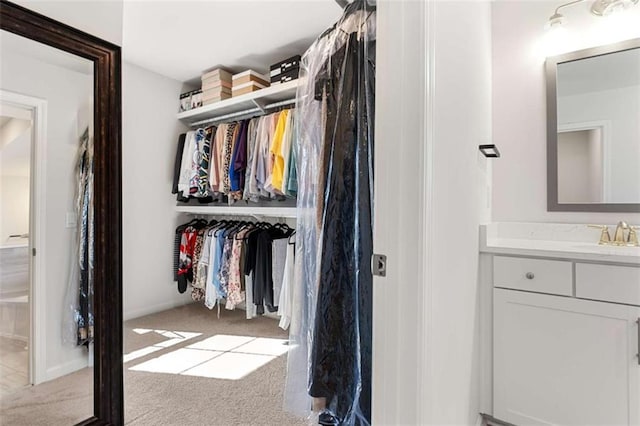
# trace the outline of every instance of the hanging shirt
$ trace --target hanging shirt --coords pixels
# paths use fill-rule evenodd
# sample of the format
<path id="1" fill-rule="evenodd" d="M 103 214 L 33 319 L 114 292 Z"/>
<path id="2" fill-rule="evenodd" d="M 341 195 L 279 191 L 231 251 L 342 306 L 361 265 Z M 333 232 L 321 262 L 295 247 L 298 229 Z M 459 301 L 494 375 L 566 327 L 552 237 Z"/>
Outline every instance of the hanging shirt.
<path id="1" fill-rule="evenodd" d="M 283 138 L 286 132 L 289 110 L 285 110 L 279 113 L 276 127 L 275 128 L 269 151 L 271 157 L 271 161 L 273 165 L 271 177 L 266 186 L 273 192 L 278 193 L 283 193 L 284 158 L 282 154 Z"/>
<path id="2" fill-rule="evenodd" d="M 221 171 L 222 159 L 222 152 L 228 127 L 228 124 L 222 123 L 217 128 L 211 147 L 211 154 L 209 178 L 212 191 L 215 193 L 221 192 L 221 179 L 222 175 Z"/>
<path id="3" fill-rule="evenodd" d="M 198 172 L 197 197 L 202 198 L 209 197 L 211 194 L 211 188 L 209 182 L 210 158 L 211 143 L 215 134 L 215 127 L 208 127 L 204 132 L 204 138 L 201 143 L 200 147 L 200 159 Z"/>
<path id="4" fill-rule="evenodd" d="M 229 172 L 231 164 L 231 161 L 234 144 L 237 134 L 239 128 L 237 123 L 230 123 L 227 129 L 222 152 L 222 178 L 221 176 L 222 184 L 221 192 L 228 195 L 230 192 L 230 179 Z"/>
<path id="5" fill-rule="evenodd" d="M 291 322 L 293 301 L 293 293 L 294 289 L 293 285 L 295 264 L 295 245 L 288 242 L 284 271 L 283 283 L 279 298 L 278 309 L 278 314 L 281 318 L 279 323 L 279 327 L 286 331 L 289 327 Z"/>
<path id="6" fill-rule="evenodd" d="M 174 172 L 172 190 L 172 194 L 178 194 L 178 184 L 180 176 L 182 160 L 184 149 L 186 137 L 186 133 L 184 133 L 179 135 L 175 160 L 174 165 Z"/>
<path id="7" fill-rule="evenodd" d="M 255 118 L 250 120 L 247 133 L 246 165 L 245 179 L 244 183 L 243 198 L 245 200 L 258 201 L 258 196 L 252 193 L 252 184 L 257 188 L 253 171 L 253 160 L 254 156 L 257 132 L 258 125 L 260 121 L 260 118 Z"/>
<path id="8" fill-rule="evenodd" d="M 272 246 L 272 266 L 273 288 L 273 296 L 274 304 L 277 304 L 279 300 L 284 278 L 285 267 L 288 242 L 288 238 L 273 239 Z"/>
<path id="9" fill-rule="evenodd" d="M 180 249 L 180 256 L 178 274 L 178 289 L 179 293 L 183 293 L 186 291 L 188 283 L 193 280 L 193 264 L 192 264 L 194 248 L 197 235 L 197 231 L 194 227 L 189 226 L 182 233 Z"/>
<path id="10" fill-rule="evenodd" d="M 178 183 L 178 191 L 182 193 L 185 198 L 189 196 L 190 183 L 194 172 L 193 165 L 193 158 L 197 155 L 196 132 L 194 131 L 189 131 L 186 135 L 180 170 L 180 175 Z"/>
<path id="11" fill-rule="evenodd" d="M 232 310 L 245 299 L 242 290 L 241 274 L 240 265 L 242 246 L 242 238 L 245 233 L 246 232 L 242 231 L 233 236 L 231 240 L 232 247 L 228 274 L 229 274 L 228 281 L 228 294 L 226 306 L 226 309 Z"/>
<path id="12" fill-rule="evenodd" d="M 199 190 L 200 172 L 200 167 L 205 145 L 205 133 L 203 129 L 197 129 L 194 138 L 194 149 L 192 157 L 191 168 L 189 176 L 189 194 L 193 197 L 201 197 Z"/>
<path id="13" fill-rule="evenodd" d="M 230 195 L 236 200 L 242 200 L 242 191 L 244 187 L 244 174 L 246 166 L 246 154 L 248 121 L 244 120 L 240 124 L 233 150 L 229 171 L 230 183 Z"/>
<path id="14" fill-rule="evenodd" d="M 273 193 L 269 188 L 273 166 L 273 159 L 270 153 L 270 147 L 277 123 L 279 113 L 264 116 L 264 121 L 258 136 L 258 148 L 257 152 L 258 158 L 258 165 L 256 175 L 261 196 L 268 198 L 273 198 Z"/>
<path id="15" fill-rule="evenodd" d="M 282 184 L 279 188 L 280 192 L 287 196 L 287 189 L 290 171 L 289 166 L 290 157 L 292 146 L 292 141 L 294 133 L 294 128 L 295 110 L 289 110 L 281 145 L 280 155 L 283 160 L 283 171 Z"/>

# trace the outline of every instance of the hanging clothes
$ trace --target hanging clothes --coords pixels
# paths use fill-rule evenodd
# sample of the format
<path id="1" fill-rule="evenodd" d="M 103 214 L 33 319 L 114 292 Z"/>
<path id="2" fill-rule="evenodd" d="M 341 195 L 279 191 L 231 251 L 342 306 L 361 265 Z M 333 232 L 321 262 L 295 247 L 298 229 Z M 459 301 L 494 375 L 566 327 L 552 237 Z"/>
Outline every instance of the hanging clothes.
<path id="1" fill-rule="evenodd" d="M 175 160 L 174 165 L 174 172 L 172 188 L 172 194 L 178 194 L 178 183 L 180 175 L 181 166 L 184 149 L 186 137 L 186 133 L 184 133 L 179 135 Z"/>
<path id="2" fill-rule="evenodd" d="M 279 324 L 280 328 L 286 330 L 290 327 L 293 304 L 293 284 L 294 276 L 295 254 L 295 245 L 287 241 L 286 254 L 282 286 L 280 293 L 278 307 L 278 314 L 281 318 Z"/>
<path id="3" fill-rule="evenodd" d="M 178 288 L 181 293 L 185 291 L 190 282 L 192 288 L 191 293 L 193 300 L 202 301 L 210 309 L 220 305 L 221 300 L 226 300 L 225 307 L 230 311 L 244 302 L 248 310 L 247 319 L 262 314 L 266 311 L 274 312 L 278 311 L 277 304 L 285 276 L 288 237 L 295 231 L 287 225 L 230 221 L 211 221 L 195 220 L 178 227 L 176 231 L 181 240 L 178 276 Z"/>
<path id="4" fill-rule="evenodd" d="M 67 297 L 69 309 L 68 316 L 68 325 L 63 326 L 63 334 L 65 341 L 72 342 L 79 346 L 93 342 L 94 334 L 94 312 L 93 307 L 94 285 L 94 255 L 95 251 L 94 202 L 94 159 L 93 140 L 87 128 L 80 137 L 80 141 L 75 171 L 76 177 L 75 209 L 78 217 L 75 248 L 75 257 L 71 255 L 72 261 Z"/>
<path id="5" fill-rule="evenodd" d="M 260 118 L 255 118 L 250 120 L 248 127 L 247 134 L 246 168 L 243 193 L 243 199 L 248 201 L 259 202 L 259 194 L 257 194 L 257 182 L 254 173 L 253 165 L 257 136 L 257 132 Z"/>
<path id="6" fill-rule="evenodd" d="M 276 126 L 269 151 L 270 155 L 270 160 L 273 164 L 271 176 L 267 179 L 267 183 L 266 185 L 269 190 L 278 194 L 284 194 L 283 190 L 284 162 L 284 158 L 282 154 L 282 150 L 283 140 L 287 131 L 287 127 L 289 111 L 285 110 L 278 114 L 278 117 Z"/>
<path id="7" fill-rule="evenodd" d="M 307 348 L 310 362 L 308 388 L 309 395 L 326 403 L 325 407 L 319 414 L 320 424 L 335 425 L 369 425 L 371 421 L 372 280 L 370 264 L 372 252 L 372 227 L 375 58 L 375 10 L 364 1 L 356 0 L 347 7 L 341 21 L 314 43 L 302 60 L 307 73 L 305 86 L 298 92 L 298 125 L 308 127 L 302 131 L 300 153 L 311 166 L 304 165 L 297 170 L 306 174 L 297 183 L 308 180 L 313 183 L 298 190 L 299 220 L 301 254 L 307 258 L 296 271 L 296 281 L 301 278 L 302 291 L 312 291 L 305 301 L 308 312 L 300 321 L 309 328 L 306 333 L 294 332 L 294 339 L 311 338 L 311 346 Z M 312 107 L 301 96 L 313 97 L 317 105 Z M 319 129 L 309 130 L 310 122 L 319 125 Z M 310 214 L 308 206 L 313 206 L 316 214 Z M 307 175 L 306 166 L 312 173 Z"/>

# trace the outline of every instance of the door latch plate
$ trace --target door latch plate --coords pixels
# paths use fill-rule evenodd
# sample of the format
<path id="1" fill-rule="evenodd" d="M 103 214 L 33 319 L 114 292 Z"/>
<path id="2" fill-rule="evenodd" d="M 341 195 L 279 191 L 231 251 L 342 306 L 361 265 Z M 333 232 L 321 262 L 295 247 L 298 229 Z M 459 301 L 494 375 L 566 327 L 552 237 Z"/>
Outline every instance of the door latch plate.
<path id="1" fill-rule="evenodd" d="M 372 259 L 372 272 L 374 276 L 386 277 L 386 274 L 387 259 L 386 255 L 377 254 L 373 254 Z"/>

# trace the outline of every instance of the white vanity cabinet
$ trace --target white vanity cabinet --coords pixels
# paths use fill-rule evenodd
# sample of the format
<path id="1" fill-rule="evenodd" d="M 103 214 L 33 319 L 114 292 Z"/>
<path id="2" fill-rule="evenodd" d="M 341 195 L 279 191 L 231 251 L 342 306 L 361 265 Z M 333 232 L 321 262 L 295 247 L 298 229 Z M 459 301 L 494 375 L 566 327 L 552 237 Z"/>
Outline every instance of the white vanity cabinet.
<path id="1" fill-rule="evenodd" d="M 568 259 L 550 259 L 516 256 L 494 255 L 492 259 L 493 315 L 492 351 L 493 365 L 493 418 L 518 425 L 640 425 L 640 324 L 640 269 L 637 265 L 623 266 Z"/>

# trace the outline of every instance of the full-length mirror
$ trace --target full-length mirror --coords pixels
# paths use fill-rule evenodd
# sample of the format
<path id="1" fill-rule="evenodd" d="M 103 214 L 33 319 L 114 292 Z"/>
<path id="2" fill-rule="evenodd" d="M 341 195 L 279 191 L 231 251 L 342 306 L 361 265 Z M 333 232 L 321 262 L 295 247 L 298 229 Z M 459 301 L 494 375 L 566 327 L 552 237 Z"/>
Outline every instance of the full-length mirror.
<path id="1" fill-rule="evenodd" d="M 0 4 L 0 267 L 0 315 L 0 424 L 123 424 L 122 380 L 121 253 L 121 132 L 120 47 L 9 2 L 2 0 Z"/>
<path id="2" fill-rule="evenodd" d="M 558 211 L 616 211 L 627 212 L 640 211 L 640 39 L 608 46 L 575 52 L 547 59 L 548 185 L 548 209 Z"/>

